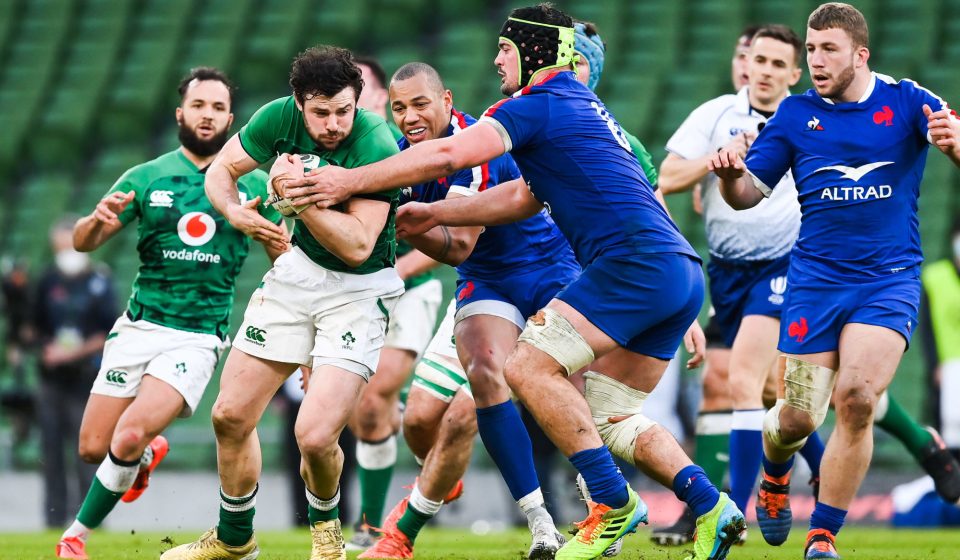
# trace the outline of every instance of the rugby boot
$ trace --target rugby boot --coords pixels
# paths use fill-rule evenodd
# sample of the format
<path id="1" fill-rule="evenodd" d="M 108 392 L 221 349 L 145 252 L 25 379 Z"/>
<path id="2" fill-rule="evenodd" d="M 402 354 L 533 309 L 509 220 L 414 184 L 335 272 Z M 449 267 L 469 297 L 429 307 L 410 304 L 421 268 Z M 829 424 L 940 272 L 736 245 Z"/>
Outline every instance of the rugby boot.
<path id="1" fill-rule="evenodd" d="M 746 529 L 746 525 L 744 515 L 736 506 L 726 493 L 721 492 L 717 504 L 707 513 L 696 519 L 696 532 L 694 538 L 694 551 L 692 556 L 688 556 L 687 560 L 724 560 L 727 556 L 731 546 L 739 542 L 741 535 Z"/>
<path id="2" fill-rule="evenodd" d="M 56 557 L 59 558 L 79 560 L 87 560 L 88 556 L 85 551 L 85 542 L 77 536 L 71 537 L 63 537 L 56 546 Z"/>
<path id="3" fill-rule="evenodd" d="M 312 543 L 310 560 L 346 560 L 347 558 L 340 520 L 334 519 L 327 521 L 319 521 L 315 523 L 310 527 L 312 539 Z"/>
<path id="4" fill-rule="evenodd" d="M 763 472 L 756 503 L 756 514 L 761 533 L 767 543 L 778 546 L 785 542 L 790 532 L 792 521 L 792 514 L 789 501 L 790 473 L 781 477 L 772 477 Z"/>
<path id="5" fill-rule="evenodd" d="M 668 527 L 656 529 L 651 533 L 651 541 L 662 546 L 679 546 L 690 542 L 694 539 L 694 535 L 696 528 L 696 518 L 689 507 L 685 507 L 681 515 L 674 524 Z"/>
<path id="6" fill-rule="evenodd" d="M 147 488 L 149 484 L 149 480 L 152 473 L 169 452 L 169 445 L 167 439 L 161 435 L 157 435 L 150 443 L 148 448 L 152 454 L 152 458 L 147 466 L 141 466 L 133 484 L 121 498 L 122 501 L 128 503 L 132 502 L 139 498 Z"/>
<path id="7" fill-rule="evenodd" d="M 808 531 L 805 549 L 805 560 L 810 560 L 833 559 L 839 560 L 840 558 L 835 546 L 835 536 L 825 529 L 817 529 Z"/>
<path id="8" fill-rule="evenodd" d="M 239 546 L 231 546 L 218 539 L 216 527 L 205 532 L 197 541 L 175 547 L 161 554 L 160 560 L 255 560 L 260 553 L 254 535 L 246 544 Z"/>
<path id="9" fill-rule="evenodd" d="M 951 504 L 960 504 L 960 465 L 947 448 L 939 433 L 933 427 L 926 427 L 927 431 L 932 435 L 932 441 L 926 446 L 921 455 L 920 463 L 924 470 L 933 478 L 937 494 L 947 502 Z"/>
<path id="10" fill-rule="evenodd" d="M 532 543 L 527 556 L 528 560 L 553 560 L 558 550 L 565 543 L 565 539 L 557 530 L 549 516 L 544 516 L 534 520 L 530 527 L 532 538 Z"/>
<path id="11" fill-rule="evenodd" d="M 576 486 L 581 499 L 585 503 L 589 503 L 590 499 L 590 494 L 582 475 L 578 473 L 576 480 Z M 602 556 L 606 558 L 611 558 L 619 555 L 622 550 L 623 544 L 623 536 L 615 541 L 603 552 Z M 574 535 L 577 533 L 576 525 L 573 530 L 569 532 Z"/>
<path id="12" fill-rule="evenodd" d="M 647 522 L 647 507 L 634 490 L 628 486 L 629 499 L 626 505 L 615 510 L 606 505 L 588 501 L 588 517 L 582 521 L 575 523 L 577 530 L 576 536 L 560 548 L 556 555 L 556 560 L 586 560 L 600 557 L 613 543 L 625 535 L 636 531 L 639 524 Z"/>

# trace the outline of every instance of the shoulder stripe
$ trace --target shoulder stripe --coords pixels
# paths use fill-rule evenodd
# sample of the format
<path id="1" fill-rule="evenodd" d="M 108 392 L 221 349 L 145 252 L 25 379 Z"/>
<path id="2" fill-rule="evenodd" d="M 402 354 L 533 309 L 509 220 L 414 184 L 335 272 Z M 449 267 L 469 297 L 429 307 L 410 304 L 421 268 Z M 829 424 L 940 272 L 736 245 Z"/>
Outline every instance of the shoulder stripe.
<path id="1" fill-rule="evenodd" d="M 482 192 L 488 188 L 489 172 L 489 167 L 488 163 L 483 163 L 470 169 L 473 177 L 468 189 L 477 192 Z M 452 112 L 452 122 L 453 134 L 456 135 L 464 131 L 469 126 L 463 114 L 455 109 Z"/>

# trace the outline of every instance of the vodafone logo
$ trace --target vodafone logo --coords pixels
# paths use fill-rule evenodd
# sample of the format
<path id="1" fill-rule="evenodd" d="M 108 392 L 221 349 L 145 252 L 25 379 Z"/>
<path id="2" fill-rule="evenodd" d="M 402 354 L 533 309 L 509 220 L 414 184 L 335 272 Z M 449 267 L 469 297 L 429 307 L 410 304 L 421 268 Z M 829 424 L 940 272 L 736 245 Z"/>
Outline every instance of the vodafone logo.
<path id="1" fill-rule="evenodd" d="M 190 212 L 180 218 L 177 228 L 179 237 L 184 244 L 195 247 L 203 245 L 212 239 L 216 231 L 216 224 L 213 218 L 207 214 L 202 212 Z"/>

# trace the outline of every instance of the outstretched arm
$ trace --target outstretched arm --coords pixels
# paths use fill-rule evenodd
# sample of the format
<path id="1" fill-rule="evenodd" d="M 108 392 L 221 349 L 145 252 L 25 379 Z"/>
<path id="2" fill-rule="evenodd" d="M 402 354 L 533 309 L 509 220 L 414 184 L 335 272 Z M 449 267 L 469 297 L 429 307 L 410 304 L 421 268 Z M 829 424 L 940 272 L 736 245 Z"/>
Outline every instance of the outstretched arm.
<path id="1" fill-rule="evenodd" d="M 498 225 L 515 222 L 532 216 L 541 210 L 543 206 L 532 194 L 522 178 L 504 183 L 473 196 L 452 198 L 428 204 L 420 203 L 408 203 L 401 207 L 398 213 L 397 224 L 398 234 L 408 236 L 421 234 L 439 225 L 454 226 L 473 226 Z"/>
<path id="2" fill-rule="evenodd" d="M 499 134 L 491 125 L 481 122 L 469 127 L 461 133 L 444 138 L 416 144 L 398 154 L 372 164 L 352 169 L 326 166 L 288 184 L 285 193 L 288 198 L 297 200 L 297 204 L 314 203 L 321 207 L 329 207 L 356 194 L 380 192 L 388 189 L 416 184 L 450 175 L 455 171 L 487 162 L 505 153 L 505 147 Z"/>
<path id="3" fill-rule="evenodd" d="M 719 152 L 713 155 L 708 168 L 720 178 L 719 189 L 725 201 L 734 209 L 741 210 L 754 207 L 764 199 L 762 192 L 756 187 L 752 178 L 746 171 L 746 167 L 740 155 L 734 150 L 725 148 Z"/>

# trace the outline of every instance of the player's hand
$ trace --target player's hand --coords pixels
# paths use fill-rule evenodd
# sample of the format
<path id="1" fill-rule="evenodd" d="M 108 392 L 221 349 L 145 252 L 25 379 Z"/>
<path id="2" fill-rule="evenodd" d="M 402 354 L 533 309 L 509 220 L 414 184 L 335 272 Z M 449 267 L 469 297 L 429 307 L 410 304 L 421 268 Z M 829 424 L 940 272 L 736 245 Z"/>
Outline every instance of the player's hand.
<path id="1" fill-rule="evenodd" d="M 126 193 L 118 192 L 110 193 L 101 200 L 97 205 L 93 213 L 94 217 L 97 221 L 108 225 L 119 226 L 120 224 L 118 217 L 135 197 L 135 191 L 132 190 Z"/>
<path id="2" fill-rule="evenodd" d="M 396 219 L 396 231 L 398 238 L 405 238 L 416 235 L 422 234 L 439 225 L 435 218 L 430 204 L 414 202 L 409 202 L 399 208 Z"/>
<path id="3" fill-rule="evenodd" d="M 706 344 L 705 336 L 703 331 L 698 322 L 695 321 L 689 328 L 683 339 L 686 350 L 692 355 L 685 366 L 689 369 L 693 369 L 700 366 L 704 360 Z"/>
<path id="4" fill-rule="evenodd" d="M 351 170 L 331 165 L 327 165 L 310 171 L 301 178 L 292 180 L 286 183 L 285 194 L 288 199 L 293 200 L 298 204 L 314 204 L 321 208 L 327 208 L 344 201 L 352 196 L 350 176 Z"/>
<path id="5" fill-rule="evenodd" d="M 957 151 L 960 144 L 960 122 L 952 115 L 952 111 L 948 109 L 944 109 L 934 112 L 928 105 L 924 104 L 923 111 L 928 120 L 928 130 L 933 144 L 941 151 L 947 154 Z"/>
<path id="6" fill-rule="evenodd" d="M 302 390 L 305 394 L 308 389 L 310 377 L 313 370 L 309 367 L 304 365 L 300 365 L 299 370 L 301 375 L 300 384 Z"/>
<path id="7" fill-rule="evenodd" d="M 721 180 L 728 181 L 732 181 L 743 177 L 746 171 L 746 167 L 741 157 L 737 152 L 724 148 L 712 156 L 708 164 L 708 170 L 715 173 Z"/>
<path id="8" fill-rule="evenodd" d="M 735 136 L 723 149 L 738 153 L 737 154 L 742 158 L 746 157 L 747 152 L 755 139 L 756 139 L 757 134 L 752 132 L 743 131 Z"/>
<path id="9" fill-rule="evenodd" d="M 266 219 L 256 211 L 262 197 L 258 196 L 241 204 L 229 206 L 224 216 L 232 226 L 246 235 L 261 243 L 269 246 L 280 253 L 288 249 L 288 240 L 282 228 Z"/>

